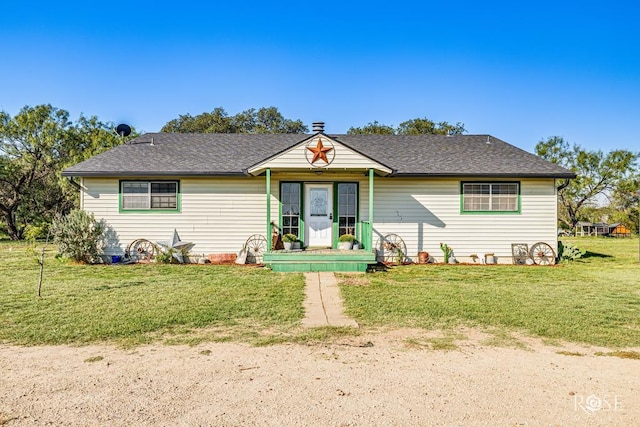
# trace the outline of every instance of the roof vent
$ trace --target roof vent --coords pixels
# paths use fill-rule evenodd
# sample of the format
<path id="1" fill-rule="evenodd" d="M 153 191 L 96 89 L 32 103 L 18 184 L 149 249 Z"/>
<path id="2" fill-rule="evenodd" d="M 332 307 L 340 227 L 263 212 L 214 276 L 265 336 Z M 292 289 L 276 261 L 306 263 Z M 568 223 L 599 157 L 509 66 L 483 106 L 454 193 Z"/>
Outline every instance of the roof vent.
<path id="1" fill-rule="evenodd" d="M 324 122 L 314 122 L 313 121 L 312 126 L 314 132 L 324 132 L 324 128 L 325 124 Z"/>

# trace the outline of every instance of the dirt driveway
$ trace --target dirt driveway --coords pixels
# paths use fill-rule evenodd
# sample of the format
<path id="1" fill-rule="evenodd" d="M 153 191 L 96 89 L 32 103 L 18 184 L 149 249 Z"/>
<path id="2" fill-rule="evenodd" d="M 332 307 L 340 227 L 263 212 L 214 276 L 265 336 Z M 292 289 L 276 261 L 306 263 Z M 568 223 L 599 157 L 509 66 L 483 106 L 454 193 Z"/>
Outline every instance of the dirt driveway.
<path id="1" fill-rule="evenodd" d="M 450 351 L 429 349 L 419 331 L 395 331 L 345 339 L 330 345 L 282 345 L 256 348 L 240 344 L 203 344 L 195 347 L 154 345 L 125 350 L 107 346 L 67 347 L 20 347 L 0 345 L 0 425 L 14 426 L 33 425 L 325 425 L 329 426 L 398 425 L 640 425 L 640 361 L 595 355 L 599 349 L 572 346 L 560 348 L 529 340 L 526 349 L 487 346 L 469 338 Z"/>

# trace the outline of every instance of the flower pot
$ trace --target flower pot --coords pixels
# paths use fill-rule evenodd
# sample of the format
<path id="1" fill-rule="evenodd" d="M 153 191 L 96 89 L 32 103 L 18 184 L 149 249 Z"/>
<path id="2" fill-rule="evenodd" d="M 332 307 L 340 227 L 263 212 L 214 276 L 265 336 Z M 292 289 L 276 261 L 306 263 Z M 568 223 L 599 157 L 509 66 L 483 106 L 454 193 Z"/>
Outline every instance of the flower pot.
<path id="1" fill-rule="evenodd" d="M 345 250 L 351 250 L 353 246 L 353 242 L 339 242 L 338 245 L 338 249 Z"/>
<path id="2" fill-rule="evenodd" d="M 287 250 L 291 250 L 293 245 L 293 242 L 283 242 L 284 246 L 284 249 Z"/>
<path id="3" fill-rule="evenodd" d="M 428 263 L 429 259 L 429 253 L 424 251 L 418 253 L 419 263 L 423 264 Z"/>
<path id="4" fill-rule="evenodd" d="M 354 243 L 352 249 L 355 250 L 359 250 L 360 248 L 360 244 L 358 243 Z"/>
<path id="5" fill-rule="evenodd" d="M 298 250 L 301 249 L 301 242 L 297 241 L 298 242 L 293 242 L 292 244 L 292 248 L 290 249 L 294 250 Z"/>

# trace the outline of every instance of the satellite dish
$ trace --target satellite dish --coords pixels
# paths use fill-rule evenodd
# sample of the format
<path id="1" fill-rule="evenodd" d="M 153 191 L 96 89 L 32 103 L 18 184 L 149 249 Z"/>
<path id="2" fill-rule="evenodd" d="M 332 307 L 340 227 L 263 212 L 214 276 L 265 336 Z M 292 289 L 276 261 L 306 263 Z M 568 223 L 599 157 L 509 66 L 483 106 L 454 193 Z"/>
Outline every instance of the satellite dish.
<path id="1" fill-rule="evenodd" d="M 132 131 L 130 126 L 126 124 L 119 124 L 116 128 L 116 133 L 122 137 L 125 137 L 131 134 L 131 130 Z"/>

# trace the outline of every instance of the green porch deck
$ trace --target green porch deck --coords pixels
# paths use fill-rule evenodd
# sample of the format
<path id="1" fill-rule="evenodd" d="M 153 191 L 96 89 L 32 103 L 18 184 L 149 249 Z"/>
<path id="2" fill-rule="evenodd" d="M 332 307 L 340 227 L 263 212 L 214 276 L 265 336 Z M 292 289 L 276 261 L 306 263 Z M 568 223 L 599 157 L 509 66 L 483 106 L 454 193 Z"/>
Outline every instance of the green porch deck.
<path id="1" fill-rule="evenodd" d="M 307 250 L 275 250 L 267 252 L 263 255 L 263 262 L 274 271 L 279 272 L 311 272 L 322 271 L 345 272 L 366 272 L 369 265 L 376 264 L 376 257 L 374 253 L 368 250 L 309 249 Z"/>

